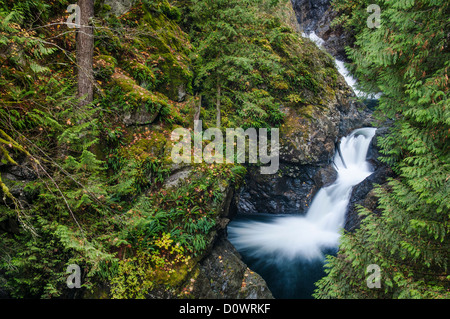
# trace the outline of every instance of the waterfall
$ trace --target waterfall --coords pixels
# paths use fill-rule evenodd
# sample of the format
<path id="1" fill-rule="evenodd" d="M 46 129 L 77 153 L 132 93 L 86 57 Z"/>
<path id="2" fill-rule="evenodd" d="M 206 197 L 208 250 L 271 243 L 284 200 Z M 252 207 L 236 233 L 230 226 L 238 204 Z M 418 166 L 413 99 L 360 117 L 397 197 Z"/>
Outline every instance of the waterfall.
<path id="1" fill-rule="evenodd" d="M 365 160 L 372 139 L 375 134 L 376 128 L 362 128 L 356 130 L 349 135 L 341 139 L 340 146 L 340 152 L 336 152 L 334 159 L 335 166 L 338 174 L 336 181 L 332 185 L 320 189 L 314 198 L 308 211 L 305 216 L 280 216 L 270 217 L 268 221 L 247 221 L 243 220 L 233 221 L 228 228 L 229 239 L 238 251 L 263 260 L 267 263 L 282 263 L 297 259 L 312 261 L 323 257 L 325 250 L 337 248 L 341 230 L 344 224 L 347 207 L 353 186 L 357 185 L 372 173 L 369 163 Z"/>
<path id="2" fill-rule="evenodd" d="M 356 83 L 357 83 L 356 79 L 352 77 L 345 65 L 344 62 L 339 60 L 335 58 L 335 62 L 337 67 L 338 72 L 343 76 L 347 84 L 352 88 L 355 93 L 356 96 L 360 97 L 364 95 L 363 93 L 356 89 Z M 321 38 L 313 31 L 306 33 L 302 33 L 302 36 L 308 38 L 312 41 L 320 48 L 324 49 L 324 45 L 325 41 Z"/>
<path id="3" fill-rule="evenodd" d="M 373 94 L 367 94 L 358 90 L 356 87 L 358 81 L 351 75 L 349 71 L 346 67 L 344 62 L 334 58 L 336 66 L 338 71 L 344 78 L 347 84 L 352 88 L 354 92 L 357 97 L 373 99 L 378 99 L 381 97 L 381 93 Z M 324 49 L 325 41 L 321 38 L 313 31 L 306 33 L 302 33 L 302 36 L 308 38 L 316 44 L 320 48 Z"/>

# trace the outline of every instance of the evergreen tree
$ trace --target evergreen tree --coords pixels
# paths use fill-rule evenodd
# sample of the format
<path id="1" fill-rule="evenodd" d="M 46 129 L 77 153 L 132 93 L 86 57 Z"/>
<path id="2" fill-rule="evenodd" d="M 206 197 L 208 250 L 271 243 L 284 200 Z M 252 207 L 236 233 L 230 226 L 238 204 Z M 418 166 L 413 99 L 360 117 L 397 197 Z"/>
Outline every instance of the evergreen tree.
<path id="1" fill-rule="evenodd" d="M 242 101 L 249 98 L 241 93 L 255 85 L 252 70 L 259 68 L 279 72 L 280 68 L 276 63 L 278 59 L 273 53 L 271 48 L 261 44 L 260 40 L 265 37 L 261 31 L 266 22 L 259 11 L 260 6 L 267 6 L 266 2 L 261 0 L 253 1 L 231 0 L 207 1 L 193 0 L 190 15 L 192 19 L 191 34 L 197 47 L 195 63 L 196 70 L 195 87 L 204 93 L 206 102 L 216 106 L 216 126 L 220 128 L 221 116 L 221 100 L 236 99 Z M 274 1 L 272 5 L 277 5 Z"/>
<path id="2" fill-rule="evenodd" d="M 386 185 L 377 186 L 378 207 L 383 212 L 379 216 L 362 207 L 360 213 L 365 217 L 360 228 L 353 233 L 345 233 L 342 237 L 339 251 L 336 257 L 328 257 L 327 270 L 328 275 L 317 283 L 316 298 L 450 298 L 450 278 L 448 271 L 450 252 L 449 224 L 450 210 L 450 154 L 449 149 L 450 123 L 448 83 L 448 72 L 450 63 L 449 31 L 450 2 L 444 0 L 398 1 L 377 1 L 381 8 L 381 27 L 369 29 L 365 24 L 369 15 L 366 10 L 371 1 L 336 0 L 333 5 L 341 14 L 338 22 L 356 31 L 356 40 L 353 47 L 347 51 L 354 62 L 352 69 L 355 76 L 360 79 L 361 87 L 370 92 L 382 92 L 377 112 L 380 119 L 389 118 L 395 120 L 389 134 L 379 140 L 382 147 L 383 160 L 393 168 L 398 177 L 389 181 Z M 381 288 L 369 288 L 366 280 L 372 280 L 366 268 L 373 264 L 379 266 Z"/>

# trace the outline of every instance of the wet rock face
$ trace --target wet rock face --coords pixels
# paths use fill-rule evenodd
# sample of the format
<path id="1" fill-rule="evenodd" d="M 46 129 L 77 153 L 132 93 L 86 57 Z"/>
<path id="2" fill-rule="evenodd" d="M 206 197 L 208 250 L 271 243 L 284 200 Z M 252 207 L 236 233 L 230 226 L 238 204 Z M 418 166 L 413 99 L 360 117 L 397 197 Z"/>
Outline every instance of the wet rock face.
<path id="1" fill-rule="evenodd" d="M 345 30 L 339 26 L 331 26 L 331 23 L 338 14 L 332 8 L 330 0 L 291 0 L 301 30 L 306 33 L 314 32 L 325 41 L 324 46 L 329 53 L 336 58 L 342 61 L 349 62 L 345 51 L 345 47 L 351 45 L 352 41 L 352 34 Z"/>
<path id="2" fill-rule="evenodd" d="M 235 197 L 236 205 L 236 210 L 238 214 L 252 214 L 263 213 L 280 214 L 299 213 L 306 212 L 310 204 L 312 198 L 317 188 L 314 178 L 319 168 L 311 165 L 302 167 L 291 165 L 281 164 L 280 169 L 281 175 L 261 175 L 258 168 L 249 168 L 246 183 Z"/>
<path id="3" fill-rule="evenodd" d="M 312 115 L 312 119 L 307 118 L 294 109 L 288 109 L 286 113 L 286 121 L 280 129 L 280 161 L 293 164 L 305 165 L 325 162 L 334 155 L 335 144 L 339 129 L 339 113 L 335 105 L 331 104 L 329 108 L 323 109 L 315 108 Z"/>
<path id="4" fill-rule="evenodd" d="M 345 46 L 350 46 L 353 42 L 353 35 L 346 30 L 340 26 L 331 26 L 331 23 L 338 14 L 330 7 L 329 7 L 320 18 L 317 23 L 314 31 L 318 36 L 324 40 L 324 48 L 333 56 L 339 60 L 347 62 L 350 62 L 345 51 Z"/>
<path id="5" fill-rule="evenodd" d="M 319 20 L 324 14 L 330 5 L 331 0 L 291 0 L 293 7 L 297 17 L 298 22 L 302 28 L 306 32 L 313 31 L 317 28 L 317 24 Z"/>
<path id="6" fill-rule="evenodd" d="M 37 179 L 38 177 L 37 173 L 30 162 L 25 158 L 19 158 L 17 161 L 19 165 L 13 165 L 0 163 L 0 175 L 2 180 L 9 189 L 9 191 L 17 200 L 23 208 L 30 206 L 37 195 L 35 192 L 26 188 L 27 184 Z M 0 232 L 2 231 L 17 234 L 20 232 L 21 227 L 17 218 L 10 216 L 0 221 Z M 3 192 L 0 188 L 0 198 L 4 198 L 3 203 L 10 207 L 14 207 L 14 203 L 7 197 L 5 197 Z"/>
<path id="7" fill-rule="evenodd" d="M 373 184 L 376 184 L 380 185 L 386 183 L 387 178 L 395 176 L 389 167 L 381 164 L 378 169 L 371 175 L 362 182 L 353 188 L 350 201 L 348 205 L 344 227 L 345 231 L 353 231 L 359 228 L 362 219 L 358 212 L 358 206 L 360 205 L 368 209 L 377 214 L 381 213 L 377 208 L 378 200 L 375 193 Z"/>
<path id="8" fill-rule="evenodd" d="M 280 175 L 261 175 L 258 168 L 249 168 L 245 186 L 243 186 L 235 197 L 235 213 L 242 214 L 256 214 L 260 213 L 279 214 L 305 214 L 310 206 L 314 196 L 320 188 L 330 185 L 337 179 L 337 171 L 330 165 L 325 166 L 307 165 L 298 166 L 286 164 L 280 165 Z"/>
<path id="9" fill-rule="evenodd" d="M 303 165 L 298 165 L 294 163 L 281 163 L 279 173 L 272 175 L 261 175 L 258 168 L 249 168 L 246 178 L 246 184 L 235 194 L 233 206 L 233 214 L 256 214 L 260 213 L 283 214 L 305 214 L 308 210 L 315 195 L 320 189 L 333 184 L 338 176 L 332 161 Z M 394 177 L 394 173 L 389 167 L 378 160 L 380 156 L 378 141 L 378 137 L 387 134 L 388 126 L 379 128 L 368 150 L 367 159 L 372 164 L 373 173 L 363 181 L 353 188 L 346 216 L 345 230 L 351 231 L 359 227 L 361 219 L 358 215 L 357 205 L 361 205 L 370 209 L 376 213 L 377 200 L 373 188 L 374 184 L 384 185 L 389 177 Z"/>
<path id="10" fill-rule="evenodd" d="M 220 239 L 215 245 L 211 252 L 199 265 L 198 275 L 193 280 L 192 293 L 196 298 L 205 299 L 274 299 L 263 278 L 256 273 L 250 270 L 243 262 L 240 255 L 229 241 L 225 239 Z"/>
<path id="11" fill-rule="evenodd" d="M 316 106 L 312 111 L 311 118 L 307 118 L 300 112 L 293 108 L 288 108 L 284 111 L 286 114 L 286 120 L 280 129 L 280 161 L 287 163 L 305 165 L 327 165 L 334 156 L 336 145 L 340 138 L 347 135 L 357 128 L 372 126 L 372 115 L 370 110 L 363 104 L 355 100 L 355 94 L 347 84 L 342 76 L 339 76 L 336 90 L 334 94 L 324 98 L 324 103 L 321 107 Z"/>

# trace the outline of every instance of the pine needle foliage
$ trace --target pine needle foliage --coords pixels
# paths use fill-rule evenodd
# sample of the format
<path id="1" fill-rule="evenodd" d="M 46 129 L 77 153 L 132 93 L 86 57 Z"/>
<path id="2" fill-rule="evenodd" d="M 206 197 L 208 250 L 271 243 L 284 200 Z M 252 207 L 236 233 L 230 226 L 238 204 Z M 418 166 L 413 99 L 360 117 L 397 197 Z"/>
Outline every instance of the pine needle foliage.
<path id="1" fill-rule="evenodd" d="M 358 1 L 336 0 L 333 5 L 341 14 L 338 22 L 356 31 L 354 47 L 348 49 L 348 53 L 353 62 L 352 69 L 364 89 L 369 92 L 382 93 L 377 113 L 381 119 L 391 119 L 395 121 L 388 135 L 379 140 L 382 150 L 381 160 L 389 164 L 398 176 L 384 185 L 377 186 L 378 208 L 383 212 L 379 216 L 364 208 L 360 208 L 360 214 L 365 217 L 360 228 L 353 233 L 343 234 L 338 255 L 327 259 L 327 276 L 318 282 L 315 297 L 320 298 L 439 298 L 448 299 L 450 295 L 450 277 L 448 271 L 450 256 L 450 116 L 449 81 L 448 74 L 450 63 L 450 21 L 450 2 L 435 0 L 411 1 L 377 1 L 381 8 L 381 28 L 368 28 L 365 23 L 369 14 L 365 11 L 371 1 Z M 371 264 L 377 264 L 381 270 L 381 288 L 368 288 L 366 269 Z"/>

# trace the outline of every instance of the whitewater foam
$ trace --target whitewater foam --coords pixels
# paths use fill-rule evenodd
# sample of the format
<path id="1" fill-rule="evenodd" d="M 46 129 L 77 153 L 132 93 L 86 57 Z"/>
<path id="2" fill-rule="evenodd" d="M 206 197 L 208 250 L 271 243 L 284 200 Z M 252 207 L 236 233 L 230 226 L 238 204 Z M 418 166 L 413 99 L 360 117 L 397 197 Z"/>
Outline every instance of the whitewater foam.
<path id="1" fill-rule="evenodd" d="M 343 157 L 342 159 L 337 151 L 334 161 L 336 165 L 338 176 L 336 181 L 332 185 L 323 188 L 316 194 L 306 216 L 281 216 L 271 217 L 269 222 L 251 221 L 241 220 L 230 224 L 228 228 L 229 239 L 238 251 L 245 251 L 247 255 L 265 257 L 267 262 L 283 262 L 287 259 L 295 259 L 300 258 L 311 260 L 324 257 L 323 250 L 336 248 L 339 242 L 340 232 L 345 221 L 345 216 L 353 185 L 357 185 L 372 173 L 370 166 L 366 160 L 367 151 L 376 130 L 375 128 L 364 128 L 353 131 L 349 136 L 342 138 L 339 148 Z"/>

